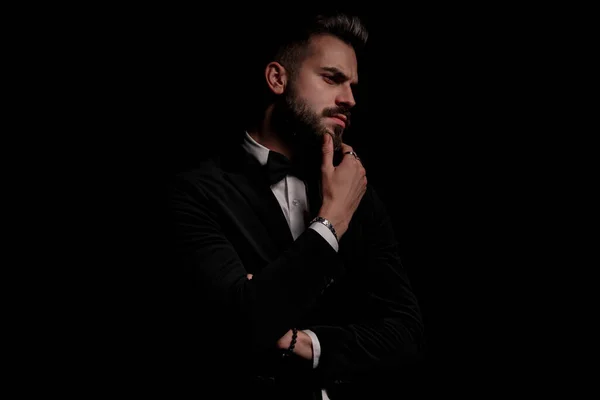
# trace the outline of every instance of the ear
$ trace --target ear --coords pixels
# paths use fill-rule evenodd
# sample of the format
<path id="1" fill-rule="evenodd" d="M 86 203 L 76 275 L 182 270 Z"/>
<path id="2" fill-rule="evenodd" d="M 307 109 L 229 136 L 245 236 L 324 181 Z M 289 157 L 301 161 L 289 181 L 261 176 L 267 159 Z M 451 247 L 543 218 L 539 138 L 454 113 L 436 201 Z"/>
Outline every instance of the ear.
<path id="1" fill-rule="evenodd" d="M 277 94 L 281 94 L 283 93 L 288 82 L 288 77 L 286 69 L 280 63 L 276 62 L 271 62 L 266 66 L 265 71 L 265 76 L 267 84 L 269 88 L 273 93 Z"/>

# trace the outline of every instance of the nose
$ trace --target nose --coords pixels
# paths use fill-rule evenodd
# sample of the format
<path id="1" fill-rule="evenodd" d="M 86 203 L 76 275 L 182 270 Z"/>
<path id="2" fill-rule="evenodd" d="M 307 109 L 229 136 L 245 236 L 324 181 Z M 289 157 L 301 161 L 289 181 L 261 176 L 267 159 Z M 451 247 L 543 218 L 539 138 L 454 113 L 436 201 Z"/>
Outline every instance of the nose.
<path id="1" fill-rule="evenodd" d="M 336 102 L 338 106 L 343 106 L 349 109 L 353 107 L 357 104 L 353 95 L 352 89 L 350 86 L 346 86 L 344 85 L 341 93 L 340 93 L 336 99 Z"/>

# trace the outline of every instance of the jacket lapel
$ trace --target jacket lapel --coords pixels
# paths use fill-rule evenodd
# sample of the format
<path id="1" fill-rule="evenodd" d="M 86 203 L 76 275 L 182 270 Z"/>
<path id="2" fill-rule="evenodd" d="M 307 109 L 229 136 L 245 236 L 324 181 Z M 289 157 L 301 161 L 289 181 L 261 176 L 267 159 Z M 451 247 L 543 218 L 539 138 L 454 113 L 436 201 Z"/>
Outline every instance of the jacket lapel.
<path id="1" fill-rule="evenodd" d="M 227 157 L 222 160 L 222 166 L 225 172 L 225 178 L 245 199 L 264 228 L 263 232 L 259 227 L 253 226 L 250 233 L 266 247 L 270 258 L 275 258 L 294 241 L 286 219 L 264 173 L 261 164 L 239 146 L 235 146 Z M 260 240 L 266 235 L 266 240 Z"/>

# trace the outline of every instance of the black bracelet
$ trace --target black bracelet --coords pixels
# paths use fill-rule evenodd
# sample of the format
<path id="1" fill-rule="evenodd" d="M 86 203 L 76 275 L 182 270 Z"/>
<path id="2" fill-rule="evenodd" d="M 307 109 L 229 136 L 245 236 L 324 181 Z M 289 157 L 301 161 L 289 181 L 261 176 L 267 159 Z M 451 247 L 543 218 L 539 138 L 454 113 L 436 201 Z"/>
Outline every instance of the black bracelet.
<path id="1" fill-rule="evenodd" d="M 297 339 L 297 334 L 298 332 L 296 327 L 292 328 L 292 337 L 290 345 L 286 351 L 284 352 L 282 356 L 283 358 L 290 357 L 293 353 Z"/>

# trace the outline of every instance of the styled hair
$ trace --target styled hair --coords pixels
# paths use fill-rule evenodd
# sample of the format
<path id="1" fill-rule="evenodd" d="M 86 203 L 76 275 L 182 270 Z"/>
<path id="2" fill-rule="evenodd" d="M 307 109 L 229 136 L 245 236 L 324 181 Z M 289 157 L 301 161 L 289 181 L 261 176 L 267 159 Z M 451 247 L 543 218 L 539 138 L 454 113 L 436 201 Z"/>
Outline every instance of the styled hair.
<path id="1" fill-rule="evenodd" d="M 275 42 L 275 50 L 272 60 L 280 63 L 293 74 L 296 72 L 300 64 L 308 53 L 308 45 L 311 37 L 315 35 L 324 34 L 328 34 L 336 37 L 353 47 L 357 54 L 361 53 L 367 43 L 368 37 L 368 32 L 366 27 L 358 16 L 352 16 L 342 13 L 336 13 L 334 14 L 321 14 L 313 16 L 298 16 L 290 21 L 286 21 L 287 25 L 282 28 L 277 36 L 279 40 Z"/>

